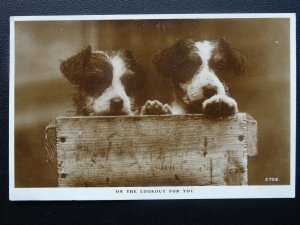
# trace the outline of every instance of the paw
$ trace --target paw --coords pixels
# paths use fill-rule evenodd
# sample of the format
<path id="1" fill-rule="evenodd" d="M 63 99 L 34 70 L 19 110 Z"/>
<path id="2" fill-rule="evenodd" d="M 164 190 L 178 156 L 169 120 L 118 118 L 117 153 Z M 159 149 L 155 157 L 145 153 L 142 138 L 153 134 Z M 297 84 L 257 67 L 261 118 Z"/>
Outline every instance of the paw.
<path id="1" fill-rule="evenodd" d="M 227 117 L 234 114 L 238 112 L 238 109 L 236 101 L 232 98 L 229 97 L 225 95 L 215 95 L 208 99 L 203 102 L 202 105 L 204 114 L 209 116 L 217 118 L 222 117 Z"/>
<path id="2" fill-rule="evenodd" d="M 157 115 L 172 114 L 170 106 L 167 104 L 163 104 L 156 100 L 148 100 L 142 108 L 141 111 L 141 115 Z"/>

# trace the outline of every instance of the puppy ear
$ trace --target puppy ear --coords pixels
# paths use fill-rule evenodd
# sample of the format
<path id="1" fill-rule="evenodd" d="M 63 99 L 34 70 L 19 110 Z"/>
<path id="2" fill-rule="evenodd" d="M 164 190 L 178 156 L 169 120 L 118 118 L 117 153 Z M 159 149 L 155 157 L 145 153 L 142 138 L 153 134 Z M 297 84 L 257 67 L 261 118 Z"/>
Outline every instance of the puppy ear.
<path id="1" fill-rule="evenodd" d="M 126 48 L 123 52 L 123 55 L 124 53 L 126 63 L 130 66 L 134 66 L 132 67 L 138 66 L 137 62 L 136 62 L 135 58 L 134 58 L 132 53 L 131 50 L 127 49 Z"/>
<path id="2" fill-rule="evenodd" d="M 178 69 L 190 53 L 190 49 L 193 42 L 192 40 L 179 40 L 176 44 L 166 49 L 162 50 L 159 54 L 155 55 L 153 59 L 153 63 L 155 64 L 157 71 L 164 75 L 164 76 L 169 77 L 173 75 L 174 73 L 178 72 Z"/>
<path id="3" fill-rule="evenodd" d="M 87 47 L 82 50 L 82 51 L 66 60 L 61 62 L 60 69 L 63 74 L 71 83 L 78 86 L 81 80 L 85 65 L 88 63 L 90 58 L 92 54 L 92 51 L 91 46 L 88 45 Z"/>
<path id="4" fill-rule="evenodd" d="M 229 61 L 230 67 L 236 75 L 243 75 L 244 72 L 246 68 L 246 57 L 243 53 L 232 48 L 231 44 L 223 37 L 224 38 L 221 38 L 219 42 L 219 46 L 222 52 L 228 57 Z"/>
<path id="5" fill-rule="evenodd" d="M 135 62 L 135 60 L 132 54 L 131 50 L 127 49 L 124 50 L 124 55 L 126 58 L 126 59 L 130 60 L 134 60 Z"/>

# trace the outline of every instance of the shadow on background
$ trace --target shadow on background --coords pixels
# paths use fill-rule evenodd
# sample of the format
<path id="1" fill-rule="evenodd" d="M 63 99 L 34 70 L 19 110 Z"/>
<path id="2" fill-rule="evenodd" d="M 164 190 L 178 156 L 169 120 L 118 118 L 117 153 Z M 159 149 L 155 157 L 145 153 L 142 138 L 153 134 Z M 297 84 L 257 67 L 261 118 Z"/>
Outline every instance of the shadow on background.
<path id="1" fill-rule="evenodd" d="M 157 74 L 151 62 L 153 55 L 173 44 L 178 40 L 188 38 L 196 40 L 204 39 L 215 40 L 225 37 L 238 49 L 245 53 L 248 59 L 248 67 L 244 76 L 238 77 L 233 75 L 227 78 L 226 82 L 229 86 L 231 95 L 238 102 L 240 111 L 250 113 L 258 121 L 258 156 L 249 159 L 249 184 L 255 185 L 260 184 L 266 185 L 265 177 L 278 177 L 281 181 L 275 184 L 289 184 L 290 152 L 290 94 L 289 21 L 288 19 L 227 19 L 205 20 L 180 20 L 98 21 L 16 22 L 15 27 L 15 57 L 16 61 L 15 88 L 15 183 L 16 187 L 49 187 L 57 185 L 56 174 L 52 166 L 46 163 L 46 153 L 44 149 L 44 134 L 46 125 L 58 115 L 62 115 L 72 108 L 72 94 L 75 90 L 62 75 L 59 70 L 60 61 L 76 53 L 83 47 L 89 44 L 95 49 L 108 50 L 123 48 L 131 49 L 135 58 L 147 70 L 148 84 L 147 94 L 150 99 L 157 99 L 163 102 L 170 101 L 169 83 Z"/>

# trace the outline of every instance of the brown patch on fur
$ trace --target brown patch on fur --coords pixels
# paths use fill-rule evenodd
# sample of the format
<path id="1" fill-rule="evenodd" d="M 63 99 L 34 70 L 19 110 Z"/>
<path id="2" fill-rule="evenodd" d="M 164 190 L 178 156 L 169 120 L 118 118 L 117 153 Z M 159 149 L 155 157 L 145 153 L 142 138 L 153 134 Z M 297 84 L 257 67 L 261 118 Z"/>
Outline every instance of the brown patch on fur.
<path id="1" fill-rule="evenodd" d="M 67 79 L 73 84 L 79 86 L 79 88 L 83 90 L 92 96 L 98 96 L 111 84 L 112 78 L 112 68 L 111 64 L 107 61 L 105 57 L 100 54 L 93 54 L 90 46 L 85 47 L 81 52 L 62 62 L 60 67 L 62 72 Z"/>
<path id="2" fill-rule="evenodd" d="M 174 45 L 162 51 L 154 57 L 153 62 L 156 66 L 157 70 L 165 76 L 172 78 L 175 84 L 183 83 L 185 81 L 189 80 L 196 72 L 202 63 L 201 59 L 195 52 L 194 41 L 190 40 L 180 40 Z"/>

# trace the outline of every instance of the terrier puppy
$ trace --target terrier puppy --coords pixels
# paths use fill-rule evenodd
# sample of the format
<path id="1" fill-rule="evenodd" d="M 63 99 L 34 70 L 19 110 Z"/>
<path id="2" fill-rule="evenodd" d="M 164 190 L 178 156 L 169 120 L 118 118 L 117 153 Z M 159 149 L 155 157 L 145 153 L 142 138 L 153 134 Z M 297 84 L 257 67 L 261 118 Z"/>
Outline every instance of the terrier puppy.
<path id="1" fill-rule="evenodd" d="M 91 46 L 88 46 L 77 54 L 62 62 L 60 66 L 61 71 L 64 75 L 72 84 L 77 86 L 78 92 L 74 95 L 74 99 L 77 115 L 91 116 L 96 115 L 134 115 L 139 113 L 139 108 L 135 103 L 136 92 L 144 86 L 145 80 L 144 71 L 137 63 L 129 50 L 111 51 L 92 51 Z"/>
<path id="2" fill-rule="evenodd" d="M 227 75 L 231 70 L 237 75 L 242 75 L 246 66 L 246 58 L 241 52 L 234 50 L 223 37 L 220 41 L 209 41 L 207 40 L 194 42 L 193 40 L 180 40 L 174 45 L 161 51 L 153 60 L 158 72 L 166 77 L 170 78 L 174 88 L 174 98 L 170 107 L 173 114 L 186 114 L 203 113 L 212 117 L 226 117 L 234 114 L 238 112 L 237 102 L 229 96 L 228 89 L 225 84 L 221 82 L 221 78 Z M 166 107 L 161 104 L 160 107 Z"/>

